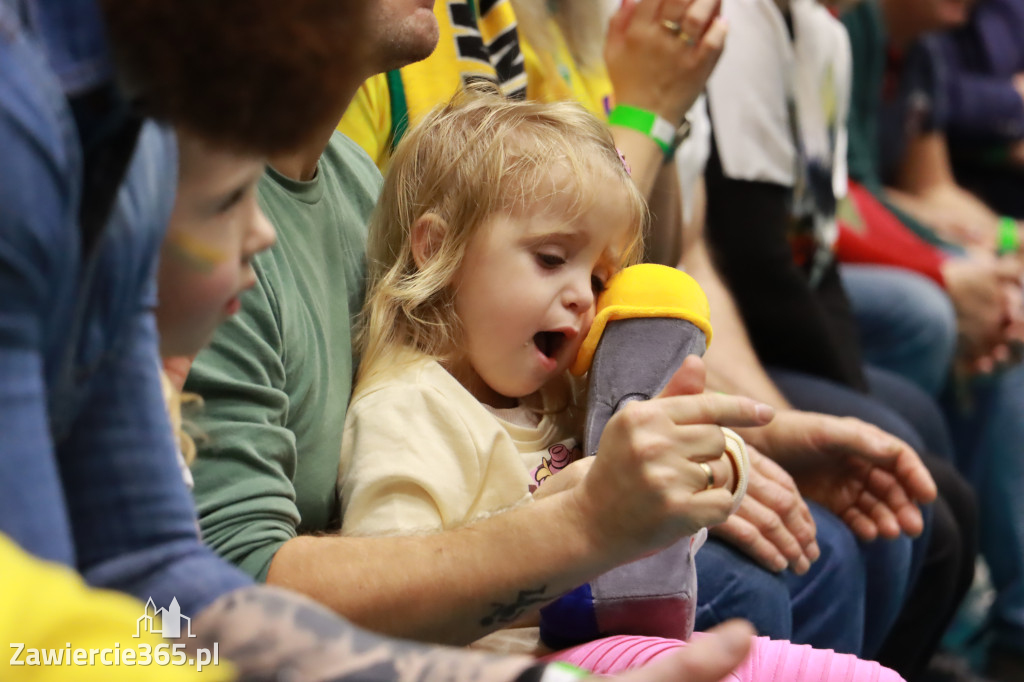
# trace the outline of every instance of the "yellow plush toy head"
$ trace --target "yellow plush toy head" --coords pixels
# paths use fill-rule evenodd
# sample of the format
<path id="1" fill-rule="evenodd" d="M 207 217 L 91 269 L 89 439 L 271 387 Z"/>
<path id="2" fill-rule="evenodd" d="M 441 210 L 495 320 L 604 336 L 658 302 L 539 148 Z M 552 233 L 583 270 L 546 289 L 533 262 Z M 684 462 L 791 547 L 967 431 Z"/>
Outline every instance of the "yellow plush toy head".
<path id="1" fill-rule="evenodd" d="M 706 343 L 710 346 L 712 330 L 709 320 L 709 306 L 706 295 L 694 279 L 679 269 L 653 264 L 640 264 L 623 269 L 609 281 L 606 290 L 598 297 L 596 317 L 571 369 L 573 374 L 582 375 L 588 370 L 605 327 L 609 321 L 632 318 L 673 318 L 687 320 L 703 331 L 706 337 Z"/>

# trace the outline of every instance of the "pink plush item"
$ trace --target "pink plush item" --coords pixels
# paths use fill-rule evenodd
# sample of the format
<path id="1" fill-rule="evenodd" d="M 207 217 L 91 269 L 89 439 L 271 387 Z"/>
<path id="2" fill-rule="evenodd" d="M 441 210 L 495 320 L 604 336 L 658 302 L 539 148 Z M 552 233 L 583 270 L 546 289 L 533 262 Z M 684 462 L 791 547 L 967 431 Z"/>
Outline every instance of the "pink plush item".
<path id="1" fill-rule="evenodd" d="M 905 682 L 901 676 L 873 661 L 866 661 L 847 654 L 838 654 L 830 650 L 818 650 L 806 645 L 795 645 L 788 641 L 756 637 L 752 643 L 751 653 L 741 665 L 721 682 Z M 627 636 L 623 635 L 601 639 L 550 655 L 545 660 L 566 662 L 597 674 L 610 675 L 641 666 L 670 653 L 687 644 L 681 641 L 654 637 Z M 693 633 L 693 640 L 705 636 L 701 633 Z"/>

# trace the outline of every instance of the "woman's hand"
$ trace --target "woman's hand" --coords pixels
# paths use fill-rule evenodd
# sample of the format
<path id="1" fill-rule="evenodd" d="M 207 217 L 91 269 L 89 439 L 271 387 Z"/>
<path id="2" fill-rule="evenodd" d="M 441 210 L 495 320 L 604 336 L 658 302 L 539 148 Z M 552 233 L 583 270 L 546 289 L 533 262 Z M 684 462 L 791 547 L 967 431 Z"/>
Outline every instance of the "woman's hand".
<path id="1" fill-rule="evenodd" d="M 720 0 L 626 0 L 611 21 L 605 48 L 605 58 L 617 102 L 653 111 L 673 124 L 679 124 L 703 89 L 722 51 L 727 31 L 726 22 L 719 16 Z"/>
<path id="2" fill-rule="evenodd" d="M 728 470 L 732 465 L 722 457 L 726 442 L 721 427 L 762 426 L 772 419 L 773 409 L 747 398 L 703 392 L 705 380 L 704 364 L 698 357 L 689 356 L 659 396 L 651 400 L 632 402 L 612 417 L 603 432 L 596 457 L 583 481 L 570 490 L 580 513 L 592 530 L 591 538 L 595 546 L 628 549 L 624 554 L 635 555 L 663 548 L 680 538 L 727 519 L 732 503 L 732 493 L 720 486 L 729 480 Z M 701 463 L 713 469 L 713 481 Z"/>

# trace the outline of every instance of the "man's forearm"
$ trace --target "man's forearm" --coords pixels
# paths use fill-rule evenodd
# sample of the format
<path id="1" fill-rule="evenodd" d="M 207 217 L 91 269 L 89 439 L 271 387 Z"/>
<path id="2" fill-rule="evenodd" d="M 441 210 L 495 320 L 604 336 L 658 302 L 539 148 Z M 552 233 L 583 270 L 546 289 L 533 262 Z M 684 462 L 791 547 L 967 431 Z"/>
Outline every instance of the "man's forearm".
<path id="1" fill-rule="evenodd" d="M 600 550 L 590 538 L 568 491 L 509 510 L 460 529 L 416 536 L 380 537 L 302 536 L 286 542 L 273 558 L 266 582 L 300 591 L 360 625 L 379 632 L 424 641 L 463 645 L 510 623 L 612 567 L 635 557 Z"/>
<path id="2" fill-rule="evenodd" d="M 924 195 L 927 200 L 932 201 L 943 211 L 954 211 L 973 221 L 981 227 L 992 230 L 996 230 L 999 217 L 985 204 L 975 196 L 957 184 L 949 184 L 934 188 Z"/>
<path id="3" fill-rule="evenodd" d="M 224 596 L 202 612 L 195 620 L 194 629 L 199 638 L 182 641 L 186 646 L 211 648 L 215 642 L 221 657 L 232 662 L 245 679 L 274 679 L 359 680 L 363 682 L 425 682 L 457 680 L 512 680 L 535 662 L 527 657 L 501 657 L 445 647 L 427 646 L 381 636 L 354 626 L 306 598 L 284 590 L 255 585 Z"/>
<path id="4" fill-rule="evenodd" d="M 928 226 L 939 221 L 938 208 L 928 203 L 925 199 L 910 193 L 890 187 L 885 189 L 885 198 L 892 202 L 896 207 L 905 212 L 918 221 Z"/>

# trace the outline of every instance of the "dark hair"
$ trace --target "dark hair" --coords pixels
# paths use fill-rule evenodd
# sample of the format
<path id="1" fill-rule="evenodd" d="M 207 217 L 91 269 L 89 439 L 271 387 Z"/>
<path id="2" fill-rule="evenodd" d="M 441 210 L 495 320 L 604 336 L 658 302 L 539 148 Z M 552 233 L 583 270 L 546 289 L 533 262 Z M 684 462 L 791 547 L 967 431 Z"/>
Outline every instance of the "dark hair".
<path id="1" fill-rule="evenodd" d="M 374 4 L 360 0 L 101 0 L 120 76 L 132 96 L 137 98 L 146 114 L 183 127 L 216 144 L 242 152 L 273 154 L 291 150 L 305 142 L 313 131 L 341 115 L 348 95 L 369 72 L 366 16 Z"/>

